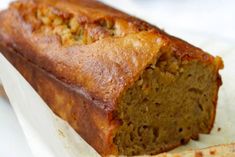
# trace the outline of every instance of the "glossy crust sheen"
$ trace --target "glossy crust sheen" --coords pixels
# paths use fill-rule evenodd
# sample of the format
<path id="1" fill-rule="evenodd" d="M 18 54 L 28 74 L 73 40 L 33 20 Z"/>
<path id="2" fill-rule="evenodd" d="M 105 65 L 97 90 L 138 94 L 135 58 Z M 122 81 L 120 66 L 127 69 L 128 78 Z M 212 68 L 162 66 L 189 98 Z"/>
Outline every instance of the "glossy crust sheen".
<path id="1" fill-rule="evenodd" d="M 42 34 L 32 32 L 32 27 L 23 20 L 19 13 L 13 6 L 7 10 L 0 13 L 0 50 L 16 67 L 38 92 L 56 114 L 68 121 L 79 134 L 102 155 L 117 154 L 117 150 L 112 141 L 115 131 L 119 124 L 114 113 L 116 107 L 116 103 L 120 95 L 137 80 L 139 76 L 148 65 L 154 62 L 161 55 L 159 49 L 164 46 L 171 46 L 175 54 L 183 60 L 196 60 L 210 64 L 214 64 L 217 67 L 215 72 L 218 77 L 218 89 L 221 84 L 221 80 L 218 71 L 222 66 L 222 61 L 183 41 L 169 35 L 157 28 L 98 2 L 89 0 L 65 0 L 61 1 L 49 0 L 22 0 L 22 2 L 27 3 L 50 5 L 64 11 L 72 13 L 76 16 L 81 17 L 89 22 L 104 18 L 121 19 L 125 21 L 129 25 L 124 25 L 122 30 L 125 35 L 121 37 L 108 37 L 87 45 L 74 45 L 67 47 L 63 46 L 56 35 L 50 35 L 46 36 Z M 144 31 L 133 33 L 129 33 L 143 25 L 147 25 L 149 31 Z M 214 100 L 215 107 L 216 107 L 217 95 Z M 214 119 L 208 127 L 212 127 Z"/>

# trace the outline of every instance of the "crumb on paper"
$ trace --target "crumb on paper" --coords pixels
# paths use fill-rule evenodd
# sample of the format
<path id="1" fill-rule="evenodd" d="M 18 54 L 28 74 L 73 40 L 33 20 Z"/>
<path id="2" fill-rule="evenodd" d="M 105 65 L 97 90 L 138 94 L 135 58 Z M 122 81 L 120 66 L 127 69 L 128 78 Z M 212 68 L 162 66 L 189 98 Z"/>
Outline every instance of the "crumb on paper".
<path id="1" fill-rule="evenodd" d="M 210 155 L 215 155 L 216 154 L 216 150 L 214 149 L 212 150 L 210 150 Z"/>
<path id="2" fill-rule="evenodd" d="M 8 96 L 6 94 L 5 89 L 4 91 L 3 85 L 2 87 L 0 83 L 0 97 L 2 97 L 9 101 Z"/>
<path id="3" fill-rule="evenodd" d="M 231 150 L 231 152 L 235 152 L 235 146 L 234 144 Z"/>
<path id="4" fill-rule="evenodd" d="M 219 126 L 217 130 L 219 133 L 221 130 L 221 128 Z"/>
<path id="5" fill-rule="evenodd" d="M 203 157 L 203 153 L 200 151 L 196 151 L 195 153 L 195 157 Z"/>
<path id="6" fill-rule="evenodd" d="M 58 132 L 60 136 L 65 137 L 64 132 L 63 134 L 63 130 L 62 132 L 59 128 L 58 131 Z"/>
<path id="7" fill-rule="evenodd" d="M 0 96 L 5 96 L 6 95 L 4 90 L 2 86 L 0 84 Z"/>

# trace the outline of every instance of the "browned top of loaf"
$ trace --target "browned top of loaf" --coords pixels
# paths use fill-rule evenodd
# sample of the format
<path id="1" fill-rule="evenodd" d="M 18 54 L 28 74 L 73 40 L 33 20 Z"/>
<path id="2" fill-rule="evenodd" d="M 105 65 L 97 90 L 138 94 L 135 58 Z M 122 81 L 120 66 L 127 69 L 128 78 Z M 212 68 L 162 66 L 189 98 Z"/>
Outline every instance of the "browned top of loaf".
<path id="1" fill-rule="evenodd" d="M 22 19 L 20 11 L 13 5 L 7 10 L 0 13 L 0 43 L 5 47 L 12 48 L 30 61 L 66 83 L 79 92 L 86 95 L 86 97 L 94 101 L 97 106 L 108 111 L 113 109 L 116 101 L 122 91 L 135 81 L 145 68 L 155 60 L 160 55 L 158 52 L 160 48 L 170 44 L 177 55 L 185 59 L 196 59 L 210 63 L 214 62 L 214 58 L 201 50 L 183 41 L 168 35 L 156 27 L 150 25 L 140 20 L 95 1 L 91 0 L 20 0 L 24 3 L 31 3 L 34 5 L 48 5 L 59 9 L 63 12 L 68 12 L 88 23 L 104 18 L 110 18 L 114 20 L 119 20 L 123 21 L 119 25 L 123 34 L 117 37 L 107 37 L 86 45 L 79 45 L 63 46 L 56 35 L 47 35 L 33 32 L 31 26 Z M 218 61 L 218 69 L 223 65 Z M 142 30 L 143 25 L 148 28 Z"/>

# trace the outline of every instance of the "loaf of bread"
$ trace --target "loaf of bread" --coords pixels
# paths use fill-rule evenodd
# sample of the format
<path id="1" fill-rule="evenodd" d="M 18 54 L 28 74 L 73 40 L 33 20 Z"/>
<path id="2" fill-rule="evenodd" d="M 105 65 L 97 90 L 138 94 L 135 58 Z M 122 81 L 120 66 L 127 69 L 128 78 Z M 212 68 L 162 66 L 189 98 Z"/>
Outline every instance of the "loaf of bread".
<path id="1" fill-rule="evenodd" d="M 158 28 L 138 19 L 93 0 L 20 0 L 11 4 L 8 9 L 0 13 L 0 50 L 7 59 L 13 64 L 56 114 L 66 121 L 99 153 L 103 156 L 114 155 L 126 155 L 157 154 L 169 150 L 186 143 L 191 139 L 196 139 L 199 133 L 209 133 L 214 123 L 218 91 L 221 81 L 218 71 L 224 66 L 220 57 L 214 57 L 182 40 L 169 35 Z"/>

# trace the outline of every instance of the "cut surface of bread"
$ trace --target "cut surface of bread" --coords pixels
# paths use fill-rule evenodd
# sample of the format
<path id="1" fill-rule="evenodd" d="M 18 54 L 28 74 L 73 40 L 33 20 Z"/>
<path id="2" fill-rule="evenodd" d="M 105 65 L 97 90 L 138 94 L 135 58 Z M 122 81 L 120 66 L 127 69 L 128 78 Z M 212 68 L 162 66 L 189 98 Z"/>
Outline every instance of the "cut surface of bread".
<path id="1" fill-rule="evenodd" d="M 168 148 L 173 148 L 178 145 L 186 143 L 191 138 L 197 138 L 198 133 L 209 133 L 211 128 L 207 126 L 212 126 L 214 117 L 215 107 L 213 100 L 217 91 L 217 76 L 213 74 L 215 70 L 213 65 L 208 65 L 197 61 L 183 62 L 172 56 L 164 57 L 160 57 L 156 64 L 146 68 L 137 82 L 123 94 L 118 105 L 118 116 L 122 122 L 122 126 L 118 130 L 117 134 L 114 139 L 115 144 L 118 146 L 118 149 L 121 154 L 131 155 L 144 154 L 156 154 Z"/>
<path id="2" fill-rule="evenodd" d="M 182 40 L 169 35 L 160 29 L 145 22 L 109 7 L 99 2 L 91 0 L 21 0 L 11 4 L 8 9 L 0 13 L 0 50 L 11 63 L 15 66 L 55 113 L 66 121 L 99 153 L 103 156 L 114 155 L 132 155 L 157 154 L 172 149 L 193 139 L 197 138 L 199 133 L 209 133 L 214 123 L 216 109 L 218 90 L 221 84 L 219 69 L 223 68 L 221 57 L 214 57 Z"/>

